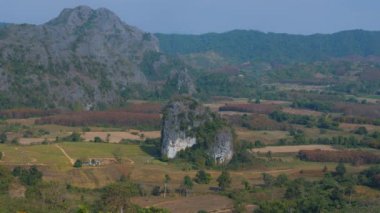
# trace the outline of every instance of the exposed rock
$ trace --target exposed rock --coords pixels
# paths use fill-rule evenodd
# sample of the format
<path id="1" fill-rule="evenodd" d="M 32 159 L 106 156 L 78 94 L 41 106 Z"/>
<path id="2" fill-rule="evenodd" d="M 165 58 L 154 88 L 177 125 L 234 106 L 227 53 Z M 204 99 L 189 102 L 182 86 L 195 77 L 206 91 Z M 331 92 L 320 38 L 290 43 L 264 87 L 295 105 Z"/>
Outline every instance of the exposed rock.
<path id="1" fill-rule="evenodd" d="M 205 108 L 201 107 L 195 100 L 188 98 L 177 98 L 177 99 L 169 103 L 166 107 L 164 111 L 162 133 L 162 155 L 170 159 L 175 157 L 178 151 L 183 150 L 196 144 L 196 139 L 195 135 L 191 134 L 193 130 L 201 125 L 205 120 L 209 119 Z"/>
<path id="2" fill-rule="evenodd" d="M 169 56 L 159 53 L 159 46 L 157 38 L 152 33 L 146 33 L 125 23 L 112 12 L 104 8 L 94 10 L 86 6 L 81 6 L 71 9 L 64 9 L 58 17 L 42 25 L 13 24 L 0 27 L 0 82 L 8 82 L 0 85 L 0 98 L 5 97 L 1 102 L 11 102 L 18 106 L 49 107 L 59 106 L 78 105 L 84 108 L 88 105 L 98 106 L 100 102 L 104 105 L 117 105 L 129 98 L 140 98 L 154 94 L 161 87 L 172 71 L 183 70 L 170 63 Z M 144 60 L 148 52 L 160 55 L 157 61 Z M 148 75 L 152 73 L 161 78 L 153 79 Z M 154 66 L 147 66 L 143 63 L 154 63 Z M 182 81 L 187 85 L 190 80 Z M 141 70 L 145 66 L 149 70 Z M 49 103 L 53 106 L 45 106 Z"/>
<path id="3" fill-rule="evenodd" d="M 178 152 L 197 145 L 198 148 L 204 149 L 208 156 L 218 164 L 227 163 L 233 157 L 233 143 L 234 139 L 231 127 L 230 126 L 217 124 L 216 128 L 210 128 L 214 132 L 203 132 L 213 123 L 222 120 L 219 116 L 213 113 L 208 109 L 204 107 L 195 100 L 188 97 L 177 97 L 168 104 L 164 110 L 162 133 L 162 155 L 170 159 L 175 158 Z M 205 134 L 207 139 L 204 138 Z"/>
<path id="4" fill-rule="evenodd" d="M 216 163 L 219 164 L 226 162 L 227 162 L 232 159 L 233 155 L 233 134 L 230 128 L 225 128 L 218 131 L 215 136 L 215 141 L 211 145 L 208 152 L 209 154 Z"/>

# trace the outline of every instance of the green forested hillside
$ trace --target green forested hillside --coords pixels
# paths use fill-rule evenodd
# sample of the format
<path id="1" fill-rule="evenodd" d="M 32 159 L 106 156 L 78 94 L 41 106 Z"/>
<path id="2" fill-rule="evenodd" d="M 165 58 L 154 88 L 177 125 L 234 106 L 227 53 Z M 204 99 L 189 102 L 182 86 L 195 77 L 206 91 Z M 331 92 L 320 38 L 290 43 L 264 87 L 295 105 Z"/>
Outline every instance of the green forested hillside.
<path id="1" fill-rule="evenodd" d="M 199 35 L 176 35 L 156 34 L 160 42 L 160 47 L 163 52 L 174 54 L 183 54 L 198 53 L 212 51 L 232 60 L 240 62 L 245 61 L 276 61 L 278 62 L 311 61 L 328 59 L 333 57 L 358 56 L 372 56 L 370 55 L 380 56 L 380 32 L 357 30 L 339 32 L 334 34 L 317 34 L 305 36 L 303 35 L 296 35 L 273 33 L 265 33 L 257 31 L 237 30 L 219 34 L 213 33 Z"/>

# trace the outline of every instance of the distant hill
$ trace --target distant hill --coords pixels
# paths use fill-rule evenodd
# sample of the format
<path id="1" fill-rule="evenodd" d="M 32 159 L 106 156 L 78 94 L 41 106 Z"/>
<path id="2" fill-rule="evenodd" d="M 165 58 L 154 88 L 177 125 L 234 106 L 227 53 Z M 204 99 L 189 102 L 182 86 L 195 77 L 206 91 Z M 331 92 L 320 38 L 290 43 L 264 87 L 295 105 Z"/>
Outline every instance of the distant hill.
<path id="1" fill-rule="evenodd" d="M 236 62 L 255 61 L 278 62 L 292 62 L 313 61 L 352 56 L 380 56 L 380 32 L 376 31 L 368 31 L 358 30 L 344 31 L 332 34 L 297 35 L 274 33 L 265 33 L 257 31 L 247 30 L 235 30 L 224 33 L 212 33 L 200 35 L 157 34 L 156 35 L 160 42 L 160 49 L 164 52 L 170 54 L 185 54 L 210 52 L 214 52 L 226 58 Z"/>

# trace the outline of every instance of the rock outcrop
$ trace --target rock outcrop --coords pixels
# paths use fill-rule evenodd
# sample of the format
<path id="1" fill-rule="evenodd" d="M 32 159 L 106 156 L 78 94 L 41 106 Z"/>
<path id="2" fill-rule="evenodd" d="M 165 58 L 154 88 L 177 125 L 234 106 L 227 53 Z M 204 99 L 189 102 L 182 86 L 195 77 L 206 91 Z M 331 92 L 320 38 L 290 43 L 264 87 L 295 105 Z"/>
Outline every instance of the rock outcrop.
<path id="1" fill-rule="evenodd" d="M 163 156 L 170 159 L 175 158 L 178 152 L 193 147 L 203 149 L 210 159 L 213 159 L 215 163 L 220 164 L 226 163 L 230 161 L 233 155 L 233 143 L 234 139 L 233 134 L 233 130 L 229 126 L 222 122 L 222 119 L 217 115 L 206 108 L 193 99 L 188 97 L 177 97 L 166 106 L 164 110 L 162 130 L 162 147 L 161 151 Z"/>
<path id="2" fill-rule="evenodd" d="M 215 136 L 215 142 L 210 145 L 208 153 L 213 160 L 218 164 L 222 164 L 223 163 L 228 162 L 232 159 L 233 155 L 233 134 L 230 128 L 224 128 L 222 129 L 217 131 L 216 135 Z"/>

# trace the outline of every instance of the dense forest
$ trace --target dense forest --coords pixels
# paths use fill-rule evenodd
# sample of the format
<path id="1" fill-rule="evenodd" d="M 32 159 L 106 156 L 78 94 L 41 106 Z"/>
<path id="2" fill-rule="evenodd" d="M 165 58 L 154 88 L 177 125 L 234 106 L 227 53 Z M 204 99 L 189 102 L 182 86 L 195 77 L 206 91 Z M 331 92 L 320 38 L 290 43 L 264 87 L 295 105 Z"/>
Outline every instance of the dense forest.
<path id="1" fill-rule="evenodd" d="M 213 33 L 198 35 L 176 35 L 156 34 L 160 41 L 160 46 L 162 51 L 170 54 L 185 54 L 207 52 L 212 51 L 218 53 L 224 57 L 238 62 L 253 61 L 286 62 L 312 61 L 349 56 L 380 56 L 380 32 L 374 32 L 359 30 L 345 31 L 329 35 L 317 34 L 306 36 L 275 33 L 266 33 L 250 30 L 235 30 L 228 32 L 219 34 Z"/>

